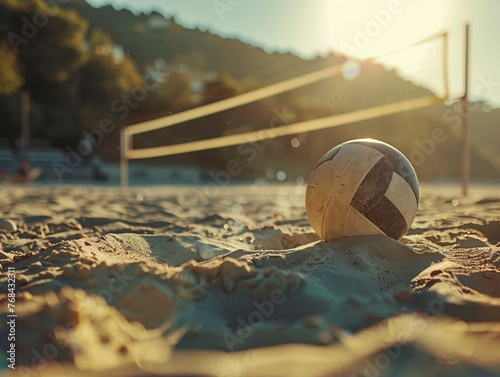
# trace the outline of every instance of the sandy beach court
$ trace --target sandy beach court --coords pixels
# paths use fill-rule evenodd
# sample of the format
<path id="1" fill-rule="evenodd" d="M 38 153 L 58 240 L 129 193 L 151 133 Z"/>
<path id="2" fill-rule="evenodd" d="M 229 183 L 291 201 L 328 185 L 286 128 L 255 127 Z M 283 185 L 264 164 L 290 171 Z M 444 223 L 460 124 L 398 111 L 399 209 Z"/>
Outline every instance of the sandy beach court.
<path id="1" fill-rule="evenodd" d="M 456 185 L 423 184 L 418 214 L 408 234 L 399 242 L 384 236 L 355 237 L 328 243 L 320 240 L 309 224 L 304 207 L 304 185 L 208 187 L 179 186 L 135 188 L 123 193 L 119 188 L 73 187 L 3 187 L 0 199 L 1 281 L 3 288 L 15 278 L 14 296 L 2 288 L 0 335 L 4 346 L 10 333 L 15 335 L 15 376 L 418 376 L 492 376 L 500 374 L 500 204 L 499 185 L 473 186 L 469 197 L 462 198 Z"/>

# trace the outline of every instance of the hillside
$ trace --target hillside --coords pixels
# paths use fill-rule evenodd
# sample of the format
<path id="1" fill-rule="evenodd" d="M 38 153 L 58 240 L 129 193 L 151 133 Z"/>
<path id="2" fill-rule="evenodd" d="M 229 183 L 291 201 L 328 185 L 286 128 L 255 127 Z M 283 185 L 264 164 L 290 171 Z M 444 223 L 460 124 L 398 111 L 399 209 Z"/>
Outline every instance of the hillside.
<path id="1" fill-rule="evenodd" d="M 156 12 L 136 15 L 128 10 L 116 10 L 110 6 L 95 9 L 83 0 L 70 0 L 59 14 L 61 23 L 52 22 L 19 53 L 19 66 L 27 66 L 23 71 L 24 89 L 32 92 L 32 123 L 33 137 L 50 138 L 55 146 L 77 145 L 84 130 L 96 128 L 102 119 L 109 118 L 118 126 L 97 147 L 96 152 L 108 160 L 118 160 L 118 130 L 120 126 L 157 118 L 215 101 L 325 67 L 345 64 L 346 57 L 334 54 L 307 61 L 291 54 L 269 53 L 235 39 L 223 38 L 202 30 L 185 28 L 172 18 L 166 18 Z M 198 165 L 207 172 L 225 169 L 228 160 L 236 159 L 243 168 L 237 179 L 273 177 L 278 170 L 285 171 L 290 179 L 305 177 L 320 157 L 333 146 L 348 139 L 363 137 L 374 137 L 392 143 L 412 160 L 421 179 L 458 178 L 460 149 L 459 136 L 453 120 L 458 116 L 456 108 L 443 105 L 320 131 L 280 138 L 253 146 L 246 145 L 149 160 L 147 162 Z M 362 62 L 359 67 L 359 76 L 348 80 L 341 75 L 270 98 L 169 128 L 134 137 L 134 147 L 148 147 L 203 139 L 349 112 L 408 99 L 430 96 L 430 91 L 400 77 L 396 71 L 371 62 Z M 472 176 L 491 179 L 500 176 L 500 153 L 495 143 L 499 138 L 500 111 L 484 112 L 478 107 L 471 116 Z M 122 99 L 141 83 L 151 69 L 160 70 L 165 77 L 154 90 L 146 93 L 145 100 L 126 108 L 126 112 L 118 112 L 112 104 Z M 6 126 L 0 137 L 13 137 L 17 134 L 19 93 L 2 97 L 0 91 L 0 110 L 7 109 L 10 113 L 0 119 Z M 11 0 L 18 7 L 0 23 L 4 30 L 18 29 L 20 16 L 37 10 L 25 7 L 30 1 Z M 59 48 L 63 58 L 70 57 L 71 67 L 60 62 L 56 69 L 47 51 L 57 52 Z M 68 54 L 68 29 L 79 33 L 71 40 L 73 52 Z M 443 141 L 427 143 L 436 132 L 441 132 Z M 57 38 L 61 39 L 59 47 L 53 41 Z"/>
<path id="2" fill-rule="evenodd" d="M 311 61 L 305 61 L 291 54 L 271 54 L 237 40 L 221 38 L 206 31 L 187 29 L 158 13 L 136 15 L 126 10 L 117 11 L 110 6 L 96 9 L 81 1 L 69 4 L 88 20 L 91 27 L 99 26 L 109 33 L 115 42 L 121 44 L 140 66 L 145 66 L 159 57 L 169 62 L 182 63 L 199 70 L 228 74 L 238 80 L 251 79 L 262 85 L 331 65 L 344 63 L 346 58 L 334 54 Z M 181 126 L 158 131 L 154 136 L 137 137 L 137 147 L 158 146 L 158 136 L 171 143 L 213 137 L 245 130 L 267 128 L 275 110 L 286 108 L 296 121 L 335 114 L 409 98 L 418 98 L 430 94 L 428 90 L 401 79 L 396 72 L 371 63 L 363 63 L 361 76 L 353 82 L 337 77 L 274 98 L 194 121 L 185 127 Z M 271 173 L 278 170 L 293 171 L 292 175 L 306 175 L 310 168 L 321 155 L 332 146 L 347 139 L 361 137 L 376 137 L 393 144 L 407 154 L 415 157 L 416 169 L 422 179 L 439 179 L 459 176 L 460 141 L 458 132 L 443 117 L 450 109 L 444 105 L 364 122 L 354 126 L 314 132 L 308 135 L 300 135 L 299 140 L 303 140 L 299 149 L 292 147 L 290 141 L 293 137 L 278 139 L 267 145 L 250 164 L 241 161 L 247 172 L 252 175 L 256 165 L 267 164 Z M 470 121 L 472 129 L 472 176 L 484 178 L 500 177 L 500 153 L 492 141 L 500 138 L 499 128 L 491 126 L 500 122 L 500 111 L 491 113 L 474 112 Z M 184 161 L 204 164 L 211 160 L 213 169 L 224 168 L 225 161 L 237 155 L 237 146 L 215 151 L 210 151 L 156 160 L 165 162 Z M 434 145 L 432 154 L 420 148 L 436 128 L 443 129 L 446 135 L 446 142 Z M 161 28 L 152 27 L 152 20 L 164 20 Z M 423 152 L 424 158 L 421 163 L 419 157 Z"/>
<path id="3" fill-rule="evenodd" d="M 115 42 L 121 45 L 139 66 L 144 67 L 159 58 L 171 63 L 186 64 L 191 68 L 208 72 L 227 73 L 236 79 L 253 78 L 265 83 L 279 80 L 287 76 L 287 71 L 291 72 L 306 71 L 312 69 L 311 63 L 303 60 L 291 54 L 269 54 L 260 48 L 251 46 L 235 39 L 225 39 L 206 31 L 185 28 L 180 25 L 172 18 L 167 18 L 156 12 L 136 15 L 127 10 L 116 10 L 111 6 L 106 6 L 99 8 L 94 8 L 82 0 L 72 0 L 65 6 L 75 10 L 89 22 L 90 28 L 99 27 L 109 33 Z"/>
<path id="4" fill-rule="evenodd" d="M 500 140 L 500 109 L 495 109 L 493 110 L 479 111 L 473 112 L 470 119 L 471 129 L 471 134 L 473 147 L 477 150 L 482 151 L 484 157 L 492 161 L 496 166 L 500 166 L 500 150 L 499 146 Z"/>

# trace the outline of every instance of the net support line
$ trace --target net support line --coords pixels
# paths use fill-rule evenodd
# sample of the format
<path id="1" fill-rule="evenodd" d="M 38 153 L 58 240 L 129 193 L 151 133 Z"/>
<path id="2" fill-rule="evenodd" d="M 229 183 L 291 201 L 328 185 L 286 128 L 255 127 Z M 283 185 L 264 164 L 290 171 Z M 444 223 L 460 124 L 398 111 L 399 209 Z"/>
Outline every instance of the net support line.
<path id="1" fill-rule="evenodd" d="M 284 125 L 274 128 L 268 128 L 260 130 L 185 143 L 158 147 L 127 150 L 125 157 L 129 159 L 140 159 L 180 154 L 192 152 L 232 146 L 266 140 L 284 136 L 319 130 L 363 121 L 403 112 L 422 108 L 442 103 L 442 99 L 432 96 L 401 101 L 394 103 L 387 104 L 347 113 L 334 115 L 316 119 L 304 121 L 292 124 Z"/>
<path id="2" fill-rule="evenodd" d="M 250 103 L 301 87 L 320 81 L 332 76 L 338 75 L 342 70 L 342 65 L 335 66 L 326 68 L 294 78 L 290 79 L 242 94 L 206 105 L 188 110 L 175 114 L 145 122 L 140 123 L 126 127 L 124 132 L 126 136 L 155 130 L 171 126 L 240 106 Z"/>

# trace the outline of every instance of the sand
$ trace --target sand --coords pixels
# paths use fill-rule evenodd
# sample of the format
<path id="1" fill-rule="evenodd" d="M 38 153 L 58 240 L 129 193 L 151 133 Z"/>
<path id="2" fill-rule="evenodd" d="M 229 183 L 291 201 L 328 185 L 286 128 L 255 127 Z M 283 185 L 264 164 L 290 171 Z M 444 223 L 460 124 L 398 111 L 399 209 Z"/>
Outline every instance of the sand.
<path id="1" fill-rule="evenodd" d="M 382 376 L 500 376 L 500 197 L 498 186 L 474 187 L 469 198 L 461 198 L 455 185 L 423 185 L 419 212 L 410 232 L 399 242 L 383 236 L 355 237 L 325 244 L 313 231 L 304 212 L 304 186 L 245 186 L 219 188 L 193 187 L 135 188 L 125 193 L 116 188 L 74 187 L 29 187 L 3 186 L 0 198 L 1 286 L 7 287 L 9 267 L 15 267 L 16 285 L 15 309 L 16 369 L 8 371 L 15 376 Z M 6 288 L 0 292 L 2 349 L 8 342 L 8 297 Z M 11 362 L 2 360 L 4 369 Z"/>

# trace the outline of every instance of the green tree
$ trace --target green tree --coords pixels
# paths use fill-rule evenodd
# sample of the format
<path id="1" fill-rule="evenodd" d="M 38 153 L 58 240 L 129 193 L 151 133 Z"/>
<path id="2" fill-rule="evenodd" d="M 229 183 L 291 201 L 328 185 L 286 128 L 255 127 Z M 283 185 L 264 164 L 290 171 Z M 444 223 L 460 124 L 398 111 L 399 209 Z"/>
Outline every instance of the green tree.
<path id="1" fill-rule="evenodd" d="M 115 56 L 113 53 L 113 42 L 110 36 L 101 29 L 97 28 L 92 31 L 89 41 L 88 60 L 81 70 L 81 91 L 83 100 L 99 104 L 105 103 L 109 104 L 123 94 L 130 92 L 132 88 L 141 82 L 141 76 L 131 59 L 126 56 L 122 57 Z"/>
<path id="2" fill-rule="evenodd" d="M 9 43 L 5 40 L 0 43 L 0 96 L 4 95 L 11 95 L 17 92 L 21 89 L 24 80 L 20 74 L 19 69 L 19 63 L 17 57 L 12 49 L 8 44 Z"/>
<path id="3" fill-rule="evenodd" d="M 24 73 L 29 87 L 49 82 L 56 83 L 65 83 L 80 67 L 84 61 L 84 53 L 83 46 L 87 29 L 87 21 L 80 17 L 75 11 L 60 9 L 55 13 L 51 13 L 40 1 L 27 1 L 26 5 L 12 15 L 11 26 L 13 30 L 9 34 L 9 39 L 14 49 L 18 51 L 18 56 L 24 67 Z M 29 27 L 33 30 L 27 34 L 25 30 L 29 30 L 26 25 L 32 24 L 37 17 L 46 17 L 45 25 Z"/>
<path id="4" fill-rule="evenodd" d="M 189 107 L 192 105 L 191 97 L 192 95 L 189 78 L 184 74 L 175 72 L 169 74 L 166 79 L 159 87 L 159 91 L 164 100 L 165 105 L 171 110 L 177 110 Z"/>
<path id="5" fill-rule="evenodd" d="M 89 39 L 89 46 L 90 50 L 96 53 L 107 54 L 112 53 L 113 41 L 110 35 L 100 28 L 96 27 L 97 28 L 93 29 Z"/>
<path id="6" fill-rule="evenodd" d="M 205 90 L 202 94 L 202 99 L 204 103 L 209 103 L 217 101 L 234 96 L 238 92 L 236 83 L 233 79 L 226 75 L 221 75 L 216 78 L 207 82 L 205 86 Z"/>
<path id="7" fill-rule="evenodd" d="M 31 136 L 37 138 L 52 138 L 57 143 L 67 144 L 77 133 L 79 126 L 77 107 L 79 100 L 77 77 L 79 69 L 85 58 L 83 46 L 87 29 L 87 22 L 75 12 L 61 8 L 49 8 L 44 1 L 32 0 L 7 0 L 0 5 L 0 37 L 8 42 L 10 50 L 2 49 L 2 75 L 10 76 L 9 85 L 2 85 L 3 92 L 9 86 L 11 90 L 27 89 L 31 94 L 32 123 Z M 7 110 L 1 120 L 17 136 L 19 125 L 15 102 L 1 99 L 1 106 Z M 3 68 L 15 64 L 19 77 L 12 76 L 12 70 Z"/>

